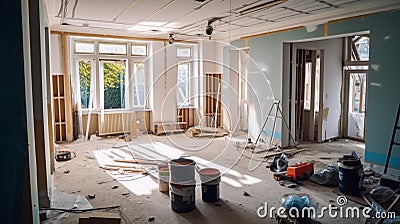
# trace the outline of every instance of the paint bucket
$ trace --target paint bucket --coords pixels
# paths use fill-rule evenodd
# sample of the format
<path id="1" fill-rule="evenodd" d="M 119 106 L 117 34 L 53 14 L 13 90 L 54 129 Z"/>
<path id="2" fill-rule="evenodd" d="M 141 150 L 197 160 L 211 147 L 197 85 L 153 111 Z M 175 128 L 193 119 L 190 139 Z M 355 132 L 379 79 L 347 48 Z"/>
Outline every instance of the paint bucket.
<path id="1" fill-rule="evenodd" d="M 178 213 L 184 213 L 193 211 L 195 208 L 195 186 L 197 185 L 182 185 L 171 183 L 170 184 L 170 194 L 171 206 L 172 210 Z"/>
<path id="2" fill-rule="evenodd" d="M 158 170 L 158 174 L 159 190 L 161 192 L 168 192 L 169 190 L 169 168 L 168 163 L 159 163 L 157 166 Z"/>
<path id="3" fill-rule="evenodd" d="M 170 160 L 169 164 L 170 176 L 170 183 L 178 184 L 179 185 L 194 185 L 195 183 L 195 166 L 196 162 L 190 159 L 184 158 L 178 158 L 180 159 L 176 159 Z"/>
<path id="4" fill-rule="evenodd" d="M 218 201 L 219 199 L 219 184 L 221 179 L 219 170 L 214 168 L 203 168 L 198 171 L 200 178 L 202 185 L 201 183 L 202 193 L 202 199 L 204 202 L 208 202 L 213 203 Z"/>
<path id="5" fill-rule="evenodd" d="M 359 158 L 344 156 L 343 158 L 339 159 L 338 165 L 339 167 L 339 190 L 343 193 L 349 195 L 355 196 L 359 196 L 361 192 L 362 188 L 363 178 L 363 167 L 359 159 Z"/>

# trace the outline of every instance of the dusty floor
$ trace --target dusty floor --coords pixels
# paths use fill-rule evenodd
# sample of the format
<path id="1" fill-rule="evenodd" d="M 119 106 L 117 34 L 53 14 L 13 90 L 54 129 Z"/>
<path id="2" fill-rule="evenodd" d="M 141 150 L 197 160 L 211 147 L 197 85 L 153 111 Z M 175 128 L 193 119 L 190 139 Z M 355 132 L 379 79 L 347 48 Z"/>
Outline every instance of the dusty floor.
<path id="1" fill-rule="evenodd" d="M 283 186 L 273 179 L 271 171 L 266 168 L 267 162 L 260 162 L 260 158 L 263 154 L 254 154 L 238 146 L 237 140 L 226 138 L 211 139 L 207 138 L 192 139 L 180 134 L 167 136 L 144 135 L 127 143 L 117 137 L 100 139 L 84 142 L 78 142 L 60 145 L 59 147 L 71 149 L 76 156 L 72 160 L 61 162 L 56 162 L 56 169 L 52 176 L 53 180 L 52 193 L 52 207 L 69 209 L 75 206 L 79 208 L 100 207 L 119 205 L 119 208 L 107 210 L 111 212 L 118 212 L 122 218 L 122 223 L 149 223 L 148 218 L 153 215 L 155 219 L 152 223 L 276 223 L 275 219 L 267 217 L 261 219 L 257 214 L 257 209 L 267 203 L 269 208 L 273 206 L 279 207 L 283 196 L 289 194 L 304 194 L 310 196 L 313 203 L 317 204 L 319 208 L 332 204 L 336 205 L 337 193 L 337 187 L 323 187 L 308 181 L 303 181 L 301 186 L 294 189 Z M 171 210 L 169 195 L 158 191 L 157 179 L 150 175 L 134 180 L 135 187 L 127 184 L 133 178 L 114 180 L 107 172 L 100 168 L 96 155 L 101 150 L 119 149 L 123 151 L 124 145 L 139 146 L 150 142 L 154 142 L 161 145 L 167 145 L 182 151 L 186 155 L 195 156 L 227 168 L 220 185 L 220 201 L 214 204 L 206 203 L 201 200 L 201 185 L 196 186 L 196 209 L 188 213 L 176 213 Z M 358 142 L 345 140 L 339 140 L 320 144 L 301 144 L 302 148 L 308 149 L 289 158 L 289 164 L 294 164 L 298 162 L 314 161 L 316 171 L 328 164 L 336 164 L 338 158 L 355 150 L 359 155 L 364 156 L 363 144 Z M 42 223 L 78 223 L 79 214 L 73 213 L 48 211 L 48 219 Z M 332 219 L 326 216 L 315 220 L 322 223 L 331 223 L 339 221 L 343 223 L 364 223 L 363 219 Z M 363 207 L 348 199 L 348 206 Z M 88 194 L 95 194 L 95 198 L 89 199 Z M 245 196 L 243 192 L 248 192 L 249 196 Z M 112 189 L 117 184 L 118 188 Z"/>

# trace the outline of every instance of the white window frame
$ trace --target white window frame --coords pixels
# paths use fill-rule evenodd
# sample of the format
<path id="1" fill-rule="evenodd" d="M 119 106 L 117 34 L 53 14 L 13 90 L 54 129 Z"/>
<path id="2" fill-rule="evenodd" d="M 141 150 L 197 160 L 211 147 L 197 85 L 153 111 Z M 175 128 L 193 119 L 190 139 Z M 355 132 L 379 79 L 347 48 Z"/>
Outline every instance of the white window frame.
<path id="1" fill-rule="evenodd" d="M 137 60 L 132 60 L 131 65 L 131 71 L 129 83 L 131 87 L 130 88 L 130 97 L 131 95 L 130 103 L 130 107 L 133 108 L 147 108 L 148 101 L 147 98 L 147 87 L 148 75 L 146 63 L 145 61 L 136 59 Z M 143 94 L 144 100 L 143 98 L 144 105 L 135 105 L 134 102 L 136 95 L 134 85 L 135 87 L 134 78 L 134 68 L 136 63 L 142 63 L 144 67 L 144 77 L 145 75 L 144 84 L 144 96 Z M 138 100 L 139 103 L 140 101 L 140 99 L 136 99 Z"/>
<path id="2" fill-rule="evenodd" d="M 147 100 L 148 88 L 147 84 L 150 79 L 149 74 L 149 64 L 147 59 L 150 46 L 150 42 L 146 41 L 135 41 L 115 39 L 105 38 L 91 38 L 75 36 L 71 36 L 69 47 L 71 54 L 70 59 L 75 62 L 70 65 L 75 77 L 73 80 L 75 93 L 78 97 L 74 100 L 77 104 L 80 111 L 88 111 L 90 108 L 81 108 L 80 87 L 79 73 L 77 60 L 82 59 L 92 59 L 91 88 L 93 91 L 93 96 L 92 94 L 93 101 L 91 109 L 97 111 L 105 110 L 106 111 L 131 110 L 147 110 L 149 107 L 149 101 Z M 100 63 L 104 60 L 125 60 L 126 67 L 124 79 L 125 81 L 125 93 L 124 97 L 125 101 L 125 108 L 115 109 L 104 109 L 104 83 L 101 70 L 100 72 Z M 134 96 L 130 90 L 131 89 L 129 81 L 133 74 L 133 63 L 141 62 L 144 64 L 145 76 L 145 93 L 144 106 L 136 107 L 133 104 L 133 98 Z M 99 43 L 114 44 L 126 44 L 126 54 L 108 54 L 99 52 Z M 90 43 L 94 43 L 94 53 L 75 52 L 75 42 Z M 146 45 L 146 56 L 132 55 L 132 45 Z"/>

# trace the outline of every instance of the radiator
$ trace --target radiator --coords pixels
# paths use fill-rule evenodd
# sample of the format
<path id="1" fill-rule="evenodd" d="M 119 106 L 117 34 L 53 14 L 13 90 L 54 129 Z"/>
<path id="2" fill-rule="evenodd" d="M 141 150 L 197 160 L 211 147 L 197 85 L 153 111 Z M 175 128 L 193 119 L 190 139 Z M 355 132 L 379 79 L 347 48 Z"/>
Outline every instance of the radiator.
<path id="1" fill-rule="evenodd" d="M 135 112 L 110 112 L 108 113 L 100 113 L 98 116 L 98 128 L 99 134 L 100 136 L 118 134 L 126 133 L 130 132 L 130 124 L 131 120 L 136 122 L 136 116 Z"/>

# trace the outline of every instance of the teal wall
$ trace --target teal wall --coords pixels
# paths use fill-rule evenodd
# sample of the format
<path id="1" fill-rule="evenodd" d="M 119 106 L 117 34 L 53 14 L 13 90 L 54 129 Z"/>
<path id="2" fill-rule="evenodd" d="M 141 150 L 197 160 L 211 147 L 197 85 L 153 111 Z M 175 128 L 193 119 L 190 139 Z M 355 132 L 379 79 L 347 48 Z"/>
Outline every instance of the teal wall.
<path id="1" fill-rule="evenodd" d="M 370 31 L 370 67 L 368 77 L 368 89 L 366 129 L 366 144 L 365 161 L 375 163 L 382 165 L 385 163 L 386 155 L 388 150 L 398 104 L 400 100 L 400 62 L 397 57 L 400 53 L 399 37 L 400 33 L 400 11 L 390 11 L 332 23 L 328 24 L 328 32 L 329 36 L 348 34 L 363 31 Z M 319 37 L 323 37 L 323 25 L 321 25 L 313 32 L 307 32 L 305 28 L 249 38 L 248 43 L 250 50 L 250 57 L 256 62 L 251 64 L 250 73 L 250 85 L 255 88 L 255 93 L 250 96 L 250 102 L 256 100 L 255 95 L 260 99 L 266 102 L 260 102 L 261 107 L 260 110 L 263 111 L 270 107 L 265 99 L 266 94 L 265 87 L 260 84 L 260 76 L 265 76 L 270 80 L 273 93 L 276 99 L 281 99 L 282 91 L 282 72 L 283 50 L 283 42 L 297 40 L 302 40 Z M 393 151 L 390 166 L 394 168 L 400 169 L 400 147 L 395 147 Z M 243 45 L 243 40 L 232 41 L 232 45 L 239 47 Z M 262 124 L 265 115 L 263 116 L 258 116 L 258 122 Z M 255 63 L 266 70 L 260 73 Z M 400 131 L 397 138 L 400 142 Z M 224 60 L 225 63 L 230 61 Z"/>

